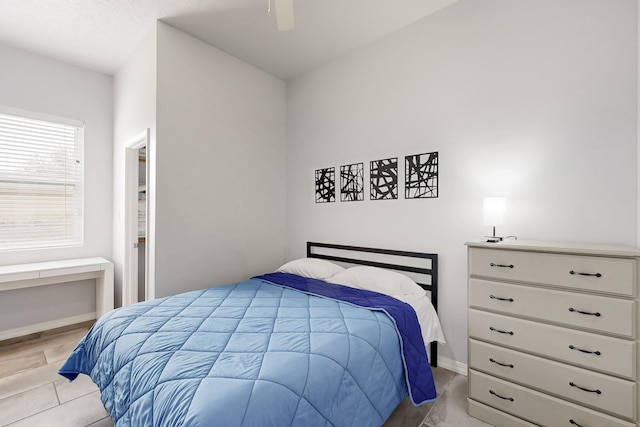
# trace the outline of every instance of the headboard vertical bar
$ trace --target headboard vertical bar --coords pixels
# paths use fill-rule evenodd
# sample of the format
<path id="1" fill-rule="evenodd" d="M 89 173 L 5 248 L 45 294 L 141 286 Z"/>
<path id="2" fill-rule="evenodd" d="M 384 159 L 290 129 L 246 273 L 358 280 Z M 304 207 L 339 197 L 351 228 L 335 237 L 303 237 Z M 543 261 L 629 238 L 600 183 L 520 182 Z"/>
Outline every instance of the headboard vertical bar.
<path id="1" fill-rule="evenodd" d="M 438 311 L 438 254 L 432 254 L 431 263 L 431 302 L 437 314 Z M 431 359 L 430 361 L 432 366 L 437 367 L 438 342 L 434 341 L 430 344 L 431 354 Z"/>

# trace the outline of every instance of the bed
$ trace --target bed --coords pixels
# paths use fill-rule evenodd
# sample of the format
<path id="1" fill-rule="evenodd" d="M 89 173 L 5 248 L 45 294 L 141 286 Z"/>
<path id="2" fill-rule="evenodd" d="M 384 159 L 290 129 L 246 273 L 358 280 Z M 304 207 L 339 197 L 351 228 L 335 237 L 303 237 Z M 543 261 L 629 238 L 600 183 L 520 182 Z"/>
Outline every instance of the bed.
<path id="1" fill-rule="evenodd" d="M 385 289 L 396 279 L 391 270 L 423 275 L 430 281 L 419 286 L 430 291 L 434 315 L 437 301 L 437 255 L 309 242 L 307 246 L 307 258 L 288 263 L 276 271 L 241 282 L 139 303 L 111 311 L 99 319 L 60 368 L 59 373 L 71 381 L 81 374 L 89 375 L 101 390 L 101 398 L 116 427 L 137 426 L 381 426 L 398 404 L 408 396 L 415 405 L 435 400 L 436 392 L 425 344 L 432 341 L 431 364 L 435 365 L 437 351 L 434 341 L 443 341 L 437 317 L 425 319 L 416 300 L 425 297 L 403 278 L 391 292 Z M 428 265 L 418 266 L 382 261 L 380 257 L 416 260 Z M 394 296 L 368 289 L 375 282 Z M 353 254 L 371 255 L 374 259 L 364 259 Z"/>

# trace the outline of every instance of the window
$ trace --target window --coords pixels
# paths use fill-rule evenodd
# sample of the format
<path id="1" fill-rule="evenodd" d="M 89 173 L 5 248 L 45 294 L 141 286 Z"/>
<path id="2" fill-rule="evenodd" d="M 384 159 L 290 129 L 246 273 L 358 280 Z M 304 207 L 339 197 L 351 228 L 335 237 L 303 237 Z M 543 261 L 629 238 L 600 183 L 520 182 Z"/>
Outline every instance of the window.
<path id="1" fill-rule="evenodd" d="M 83 244 L 83 156 L 84 130 L 82 122 L 0 107 L 0 251 L 11 250 L 79 246 Z"/>

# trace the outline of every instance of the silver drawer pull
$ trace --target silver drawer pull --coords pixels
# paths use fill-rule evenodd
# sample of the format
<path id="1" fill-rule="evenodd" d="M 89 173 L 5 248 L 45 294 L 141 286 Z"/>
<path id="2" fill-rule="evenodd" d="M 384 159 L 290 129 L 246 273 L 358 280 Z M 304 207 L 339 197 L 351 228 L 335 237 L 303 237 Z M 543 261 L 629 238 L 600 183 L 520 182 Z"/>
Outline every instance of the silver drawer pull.
<path id="1" fill-rule="evenodd" d="M 497 329 L 491 326 L 489 329 L 492 331 L 493 331 L 504 334 L 513 335 L 514 335 L 514 332 L 510 331 L 505 331 Z"/>
<path id="2" fill-rule="evenodd" d="M 580 390 L 592 393 L 595 393 L 599 395 L 603 393 L 599 389 L 593 390 L 581 387 L 572 382 L 570 382 L 569 385 L 576 388 L 580 389 Z"/>
<path id="3" fill-rule="evenodd" d="M 602 274 L 600 273 L 591 273 L 577 272 L 573 270 L 572 269 L 569 273 L 572 275 L 590 276 L 593 277 L 602 277 Z"/>
<path id="4" fill-rule="evenodd" d="M 570 424 L 580 427 L 584 427 L 583 426 L 572 419 L 570 419 Z"/>
<path id="5" fill-rule="evenodd" d="M 493 295 L 490 295 L 490 298 L 493 299 L 501 301 L 515 302 L 513 298 L 507 298 L 497 297 Z"/>
<path id="6" fill-rule="evenodd" d="M 577 310 L 571 307 L 568 309 L 570 312 L 574 312 L 586 315 L 589 315 L 599 317 L 601 316 L 601 313 L 597 312 L 589 312 Z"/>
<path id="7" fill-rule="evenodd" d="M 513 402 L 514 400 L 513 398 L 509 397 L 504 397 L 498 394 L 492 390 L 489 390 L 490 394 L 491 394 L 501 399 L 506 400 Z"/>
<path id="8" fill-rule="evenodd" d="M 502 366 L 512 368 L 514 368 L 514 365 L 512 364 L 505 364 L 497 361 L 492 358 L 488 359 L 493 363 Z"/>
<path id="9" fill-rule="evenodd" d="M 589 354 L 593 354 L 598 356 L 602 355 L 600 351 L 592 351 L 581 349 L 572 345 L 568 345 L 571 350 L 576 350 L 585 353 Z"/>
<path id="10" fill-rule="evenodd" d="M 494 267 L 509 268 L 514 268 L 514 265 L 512 264 L 507 265 L 505 264 L 497 264 L 492 262 L 491 264 L 490 262 L 490 266 Z"/>

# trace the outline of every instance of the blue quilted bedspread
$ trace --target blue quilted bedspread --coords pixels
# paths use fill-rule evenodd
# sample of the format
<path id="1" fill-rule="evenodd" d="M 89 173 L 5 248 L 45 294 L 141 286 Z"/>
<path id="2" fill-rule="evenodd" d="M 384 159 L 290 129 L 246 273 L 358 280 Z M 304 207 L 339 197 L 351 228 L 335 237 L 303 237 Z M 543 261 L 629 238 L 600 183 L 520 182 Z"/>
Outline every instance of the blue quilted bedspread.
<path id="1" fill-rule="evenodd" d="M 392 318 L 386 314 L 397 310 L 388 306 L 366 309 L 353 305 L 386 304 L 373 293 L 317 296 L 319 287 L 352 290 L 277 272 L 236 284 L 206 289 L 141 303 L 111 311 L 98 320 L 60 369 L 60 374 L 72 380 L 80 373 L 88 374 L 101 390 L 102 400 L 117 427 L 177 426 L 380 426 L 408 392 L 408 382 L 414 403 L 435 399 L 435 389 L 428 364 L 416 371 L 415 363 L 421 366 L 427 361 L 415 356 L 415 331 L 399 332 L 411 315 L 407 314 Z M 346 302 L 333 299 L 345 297 Z"/>

